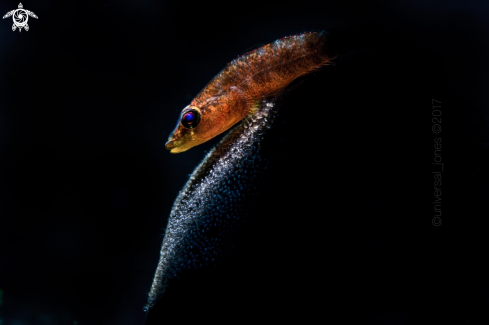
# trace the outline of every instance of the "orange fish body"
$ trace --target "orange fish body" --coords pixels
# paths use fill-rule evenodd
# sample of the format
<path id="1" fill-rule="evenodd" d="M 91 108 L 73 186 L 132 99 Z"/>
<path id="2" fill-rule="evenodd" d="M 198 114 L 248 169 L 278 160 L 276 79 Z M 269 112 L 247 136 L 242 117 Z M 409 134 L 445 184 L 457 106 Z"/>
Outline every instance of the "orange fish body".
<path id="1" fill-rule="evenodd" d="M 315 70 L 329 63 L 334 58 L 328 55 L 327 44 L 328 32 L 310 32 L 282 38 L 244 54 L 233 60 L 217 75 L 204 88 L 181 113 L 180 120 L 177 126 L 170 136 L 165 147 L 173 153 L 180 153 L 209 140 L 225 131 L 254 111 L 257 104 L 261 99 L 272 96 L 280 92 L 294 80 Z"/>

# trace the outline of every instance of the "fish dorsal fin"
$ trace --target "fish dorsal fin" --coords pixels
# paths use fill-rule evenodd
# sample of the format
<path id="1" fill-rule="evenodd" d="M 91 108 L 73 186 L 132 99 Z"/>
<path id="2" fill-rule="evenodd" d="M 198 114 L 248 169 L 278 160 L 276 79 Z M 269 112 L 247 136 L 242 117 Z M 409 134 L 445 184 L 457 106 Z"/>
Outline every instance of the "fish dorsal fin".
<path id="1" fill-rule="evenodd" d="M 239 54 L 237 57 L 240 57 L 249 53 L 257 49 L 266 45 L 268 44 L 266 43 L 257 43 L 252 46 L 248 48 Z"/>

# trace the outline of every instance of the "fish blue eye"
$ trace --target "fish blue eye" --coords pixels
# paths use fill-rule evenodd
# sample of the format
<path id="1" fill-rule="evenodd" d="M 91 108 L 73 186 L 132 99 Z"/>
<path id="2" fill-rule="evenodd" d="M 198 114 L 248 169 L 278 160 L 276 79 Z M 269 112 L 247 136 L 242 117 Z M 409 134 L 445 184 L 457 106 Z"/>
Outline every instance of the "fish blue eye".
<path id="1" fill-rule="evenodd" d="M 197 110 L 193 109 L 191 109 L 183 114 L 181 119 L 181 123 L 184 127 L 189 128 L 194 128 L 199 124 L 200 120 L 200 114 Z"/>

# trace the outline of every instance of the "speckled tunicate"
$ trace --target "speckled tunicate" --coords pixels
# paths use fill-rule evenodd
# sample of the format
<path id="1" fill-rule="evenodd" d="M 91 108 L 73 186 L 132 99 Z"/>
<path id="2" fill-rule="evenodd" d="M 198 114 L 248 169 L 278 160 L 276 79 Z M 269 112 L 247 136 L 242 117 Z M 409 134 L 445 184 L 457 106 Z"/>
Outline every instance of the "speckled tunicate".
<path id="1" fill-rule="evenodd" d="M 274 120 L 276 108 L 272 101 L 261 101 L 254 118 L 247 117 L 227 135 L 207 155 L 191 175 L 188 181 L 175 200 L 168 222 L 160 253 L 160 257 L 151 288 L 146 309 L 152 307 L 168 286 L 168 281 L 186 269 L 203 267 L 224 253 L 226 249 L 226 238 L 239 229 L 241 219 L 247 217 L 249 205 L 245 202 L 255 199 L 258 194 L 257 185 L 262 181 L 267 162 L 260 154 L 260 142 Z M 265 115 L 269 118 L 260 118 Z"/>

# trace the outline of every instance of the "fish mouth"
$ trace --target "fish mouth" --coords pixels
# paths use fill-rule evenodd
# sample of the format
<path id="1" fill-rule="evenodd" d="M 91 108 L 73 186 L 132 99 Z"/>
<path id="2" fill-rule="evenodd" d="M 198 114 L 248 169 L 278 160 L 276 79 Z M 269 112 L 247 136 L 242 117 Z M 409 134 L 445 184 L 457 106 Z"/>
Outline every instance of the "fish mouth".
<path id="1" fill-rule="evenodd" d="M 165 147 L 166 149 L 171 151 L 175 149 L 176 148 L 178 144 L 177 145 L 177 141 L 173 140 L 168 140 L 165 145 Z"/>
<path id="2" fill-rule="evenodd" d="M 165 145 L 165 147 L 168 151 L 169 149 L 171 153 L 178 153 L 188 150 L 186 149 L 181 147 L 181 145 L 182 141 L 171 139 L 173 140 L 168 140 L 168 141 Z"/>

